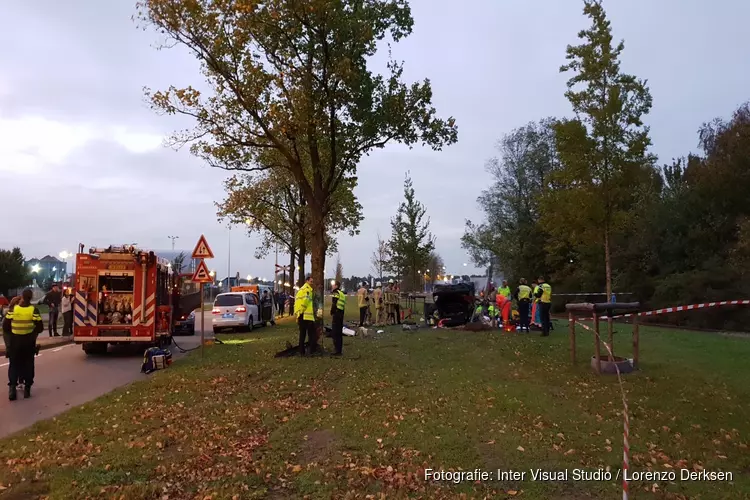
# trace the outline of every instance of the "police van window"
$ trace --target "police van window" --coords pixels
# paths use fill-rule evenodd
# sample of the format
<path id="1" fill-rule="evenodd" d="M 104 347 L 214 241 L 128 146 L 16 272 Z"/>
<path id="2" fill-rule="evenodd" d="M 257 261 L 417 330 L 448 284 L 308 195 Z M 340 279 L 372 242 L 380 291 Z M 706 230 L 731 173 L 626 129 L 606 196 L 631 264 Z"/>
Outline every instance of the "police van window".
<path id="1" fill-rule="evenodd" d="M 215 302 L 215 306 L 237 306 L 242 305 L 242 295 L 229 294 L 227 295 L 218 295 Z"/>
<path id="2" fill-rule="evenodd" d="M 257 305 L 257 299 L 255 295 L 253 294 L 246 294 L 246 302 L 251 305 Z"/>

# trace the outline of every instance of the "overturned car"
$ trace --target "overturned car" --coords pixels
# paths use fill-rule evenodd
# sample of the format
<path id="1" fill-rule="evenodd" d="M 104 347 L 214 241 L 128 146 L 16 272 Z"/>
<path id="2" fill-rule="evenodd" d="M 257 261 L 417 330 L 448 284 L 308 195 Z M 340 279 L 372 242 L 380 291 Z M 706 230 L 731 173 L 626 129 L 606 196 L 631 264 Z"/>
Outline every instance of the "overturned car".
<path id="1" fill-rule="evenodd" d="M 433 304 L 428 304 L 430 311 L 425 311 L 426 319 L 430 314 L 434 317 L 444 326 L 459 326 L 468 323 L 471 319 L 474 312 L 475 296 L 475 287 L 473 282 L 465 282 L 464 283 L 448 284 L 435 284 L 433 291 Z"/>

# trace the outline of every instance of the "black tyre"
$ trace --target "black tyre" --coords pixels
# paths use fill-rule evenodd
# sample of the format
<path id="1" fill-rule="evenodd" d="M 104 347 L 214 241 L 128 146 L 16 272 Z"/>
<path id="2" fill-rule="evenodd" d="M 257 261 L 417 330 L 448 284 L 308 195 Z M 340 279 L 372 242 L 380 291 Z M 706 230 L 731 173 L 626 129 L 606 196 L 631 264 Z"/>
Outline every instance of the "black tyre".
<path id="1" fill-rule="evenodd" d="M 103 342 L 97 342 L 93 343 L 83 343 L 83 351 L 88 355 L 94 356 L 95 355 L 102 355 L 107 353 L 108 344 Z"/>
<path id="2" fill-rule="evenodd" d="M 214 334 L 218 334 L 220 331 L 220 329 L 216 327 L 213 327 L 213 332 Z"/>
<path id="3" fill-rule="evenodd" d="M 194 336 L 195 334 L 195 327 L 193 327 L 189 329 L 188 334 L 189 335 Z"/>

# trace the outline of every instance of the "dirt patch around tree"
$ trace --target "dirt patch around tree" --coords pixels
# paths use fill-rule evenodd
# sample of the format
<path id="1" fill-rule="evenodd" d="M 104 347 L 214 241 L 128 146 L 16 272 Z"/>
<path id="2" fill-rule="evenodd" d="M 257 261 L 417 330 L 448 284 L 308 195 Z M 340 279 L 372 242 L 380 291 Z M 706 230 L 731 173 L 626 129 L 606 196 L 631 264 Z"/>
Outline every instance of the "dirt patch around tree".
<path id="1" fill-rule="evenodd" d="M 329 429 L 324 429 L 309 433 L 300 450 L 297 454 L 300 464 L 306 464 L 321 461 L 328 457 L 335 448 L 337 439 L 335 433 Z"/>

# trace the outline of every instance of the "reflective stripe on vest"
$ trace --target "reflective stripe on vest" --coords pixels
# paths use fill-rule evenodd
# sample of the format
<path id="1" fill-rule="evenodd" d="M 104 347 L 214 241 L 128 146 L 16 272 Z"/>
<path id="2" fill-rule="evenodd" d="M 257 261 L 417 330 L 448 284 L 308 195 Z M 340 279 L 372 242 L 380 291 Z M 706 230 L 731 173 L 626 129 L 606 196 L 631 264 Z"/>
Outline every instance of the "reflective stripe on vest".
<path id="1" fill-rule="evenodd" d="M 518 298 L 521 299 L 526 299 L 530 298 L 531 294 L 531 289 L 529 286 L 525 285 L 519 285 L 518 290 Z"/>
<path id="2" fill-rule="evenodd" d="M 344 311 L 346 302 L 346 294 L 344 294 L 341 290 L 337 290 L 335 293 L 337 300 L 336 306 L 338 310 Z"/>
<path id="3" fill-rule="evenodd" d="M 34 321 L 41 321 L 41 317 L 38 312 L 35 311 L 35 306 L 31 305 L 26 307 L 16 305 L 12 313 L 11 322 L 11 326 L 12 334 L 17 335 L 27 335 L 32 333 L 34 329 Z"/>
<path id="4" fill-rule="evenodd" d="M 550 303 L 551 301 L 551 297 L 552 289 L 550 285 L 544 282 L 541 286 L 543 292 L 541 298 L 541 302 L 546 303 Z"/>

